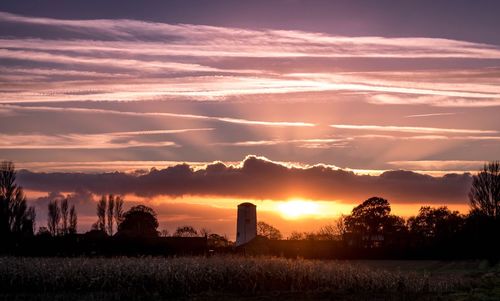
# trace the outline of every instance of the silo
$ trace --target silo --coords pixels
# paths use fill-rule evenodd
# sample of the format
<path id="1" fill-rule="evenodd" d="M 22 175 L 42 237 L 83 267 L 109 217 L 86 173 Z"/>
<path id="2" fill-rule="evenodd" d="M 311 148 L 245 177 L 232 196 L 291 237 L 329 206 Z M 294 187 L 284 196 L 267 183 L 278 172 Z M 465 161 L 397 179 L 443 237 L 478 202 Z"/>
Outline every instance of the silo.
<path id="1" fill-rule="evenodd" d="M 238 205 L 237 220 L 236 246 L 239 246 L 248 242 L 257 236 L 257 224 L 256 209 L 256 205 L 246 202 Z"/>

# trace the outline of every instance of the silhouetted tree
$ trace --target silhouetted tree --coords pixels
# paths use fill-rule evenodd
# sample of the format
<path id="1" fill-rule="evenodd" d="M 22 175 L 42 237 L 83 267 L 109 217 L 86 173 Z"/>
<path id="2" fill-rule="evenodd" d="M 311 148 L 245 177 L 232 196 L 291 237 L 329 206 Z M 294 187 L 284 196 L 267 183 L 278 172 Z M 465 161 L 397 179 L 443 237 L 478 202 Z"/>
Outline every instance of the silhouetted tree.
<path id="1" fill-rule="evenodd" d="M 387 240 L 387 235 L 389 235 L 400 232 L 405 230 L 404 220 L 401 218 L 390 214 L 391 210 L 389 202 L 385 199 L 378 197 L 372 197 L 354 208 L 351 214 L 345 217 L 345 225 L 346 232 L 356 235 L 368 246 L 372 246 L 377 242 L 381 242 Z"/>
<path id="2" fill-rule="evenodd" d="M 113 235 L 114 227 L 113 228 L 114 222 L 114 217 L 115 201 L 114 197 L 111 193 L 108 197 L 107 212 L 107 227 L 108 233 L 109 235 Z"/>
<path id="3" fill-rule="evenodd" d="M 194 227 L 190 226 L 183 226 L 177 228 L 173 236 L 178 237 L 197 237 L 198 235 L 198 233 Z"/>
<path id="4" fill-rule="evenodd" d="M 121 236 L 144 237 L 158 237 L 157 227 L 158 229 L 158 222 L 154 210 L 149 207 L 143 205 L 139 205 L 133 207 L 128 211 L 124 214 L 124 218 L 118 227 L 118 231 L 117 235 Z"/>
<path id="5" fill-rule="evenodd" d="M 464 217 L 457 211 L 451 211 L 445 206 L 436 208 L 432 208 L 428 206 L 421 207 L 417 216 L 408 219 L 408 227 L 410 232 L 415 238 L 425 242 L 436 241 L 442 242 L 449 239 L 460 231 L 464 222 Z"/>
<path id="6" fill-rule="evenodd" d="M 48 219 L 47 223 L 48 229 L 52 236 L 55 236 L 59 234 L 59 225 L 61 217 L 61 215 L 59 205 L 57 200 L 54 200 L 48 203 Z"/>
<path id="7" fill-rule="evenodd" d="M 97 230 L 103 231 L 109 235 L 114 235 L 115 223 L 117 230 L 123 219 L 123 208 L 124 200 L 119 196 L 116 197 L 110 193 L 107 197 L 103 195 L 97 205 L 96 211 L 98 220 L 95 224 L 92 229 Z"/>
<path id="8" fill-rule="evenodd" d="M 337 233 L 341 236 L 342 236 L 346 233 L 346 229 L 345 220 L 346 216 L 342 214 L 336 219 L 335 224 L 334 223 Z"/>
<path id="9" fill-rule="evenodd" d="M 304 240 L 306 236 L 305 233 L 296 231 L 293 231 L 287 238 L 287 240 Z"/>
<path id="10" fill-rule="evenodd" d="M 484 215 L 497 218 L 500 217 L 500 162 L 497 161 L 486 163 L 483 168 L 477 175 L 473 176 L 473 181 L 469 196 L 470 204 L 473 210 L 477 210 L 483 213 Z"/>
<path id="11" fill-rule="evenodd" d="M 328 225 L 322 226 L 318 232 L 316 236 L 317 241 L 318 240 L 339 240 L 341 236 L 335 225 L 329 224 Z"/>
<path id="12" fill-rule="evenodd" d="M 257 235 L 263 236 L 268 238 L 269 239 L 274 240 L 278 240 L 282 239 L 282 235 L 280 231 L 276 228 L 262 221 L 261 221 L 257 223 Z"/>
<path id="13" fill-rule="evenodd" d="M 117 227 L 118 228 L 123 219 L 123 207 L 124 201 L 122 197 L 118 196 L 117 196 L 115 200 L 114 218 L 116 223 Z"/>
<path id="14" fill-rule="evenodd" d="M 106 212 L 107 204 L 106 197 L 102 195 L 102 198 L 98 201 L 96 211 L 98 220 L 97 223 L 97 228 L 98 230 L 106 232 Z"/>
<path id="15" fill-rule="evenodd" d="M 77 232 L 77 215 L 76 210 L 74 205 L 72 205 L 70 209 L 69 218 L 69 228 L 68 230 L 69 234 L 76 234 Z"/>
<path id="16" fill-rule="evenodd" d="M 61 218 L 61 222 L 60 231 L 62 235 L 64 235 L 68 234 L 69 213 L 68 199 L 66 198 L 62 200 L 61 199 L 60 210 Z"/>
<path id="17" fill-rule="evenodd" d="M 34 217 L 35 219 L 34 209 L 28 209 L 26 199 L 22 188 L 15 183 L 16 177 L 15 167 L 13 163 L 9 161 L 4 161 L 0 163 L 0 238 L 11 233 L 15 234 L 26 233 L 27 229 L 32 228 L 35 222 Z"/>

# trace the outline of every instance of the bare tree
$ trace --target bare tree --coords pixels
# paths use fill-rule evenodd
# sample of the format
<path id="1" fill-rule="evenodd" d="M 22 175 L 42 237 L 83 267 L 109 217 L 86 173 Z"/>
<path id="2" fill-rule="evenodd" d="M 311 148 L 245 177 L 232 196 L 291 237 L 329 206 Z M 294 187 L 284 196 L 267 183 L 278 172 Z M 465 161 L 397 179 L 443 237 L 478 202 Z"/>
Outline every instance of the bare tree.
<path id="1" fill-rule="evenodd" d="M 49 231 L 52 236 L 55 236 L 59 234 L 59 224 L 61 216 L 58 200 L 52 200 L 48 205 L 48 221 L 47 223 Z"/>
<path id="2" fill-rule="evenodd" d="M 97 209 L 96 211 L 98 219 L 97 224 L 97 229 L 101 231 L 106 231 L 106 211 L 107 203 L 105 195 L 104 197 L 103 195 L 101 199 L 97 204 Z"/>
<path id="3" fill-rule="evenodd" d="M 304 240 L 306 236 L 306 233 L 302 232 L 294 231 L 287 237 L 287 240 Z"/>
<path id="4" fill-rule="evenodd" d="M 68 221 L 69 216 L 68 215 L 69 213 L 68 199 L 66 198 L 62 200 L 60 205 L 61 221 L 61 227 L 60 225 L 61 230 L 61 234 L 64 235 L 68 234 L 68 227 L 69 219 Z"/>
<path id="5" fill-rule="evenodd" d="M 20 233 L 22 229 L 22 225 L 25 219 L 26 211 L 27 213 L 27 208 L 26 199 L 22 190 L 18 189 L 16 192 L 15 196 L 10 203 L 10 217 L 9 221 L 11 232 L 16 233 Z"/>
<path id="6" fill-rule="evenodd" d="M 320 228 L 320 229 L 317 234 L 317 239 L 324 240 L 338 240 L 340 235 L 338 233 L 336 225 L 328 224 Z"/>
<path id="7" fill-rule="evenodd" d="M 337 220 L 335 222 L 335 227 L 338 235 L 342 236 L 341 237 L 346 233 L 346 229 L 345 220 L 346 216 L 342 214 L 341 214 Z"/>
<path id="8" fill-rule="evenodd" d="M 207 237 L 213 232 L 209 229 L 207 228 L 201 228 L 199 231 L 200 236 Z"/>
<path id="9" fill-rule="evenodd" d="M 274 240 L 278 240 L 282 239 L 282 235 L 280 231 L 276 228 L 272 226 L 271 225 L 261 221 L 257 223 L 257 234 L 261 236 L 267 237 L 269 239 Z"/>
<path id="10" fill-rule="evenodd" d="M 114 217 L 117 227 L 117 229 L 123 220 L 123 216 L 124 214 L 123 209 L 124 199 L 119 196 L 117 196 L 115 202 L 114 207 Z"/>
<path id="11" fill-rule="evenodd" d="M 469 193 L 469 199 L 472 209 L 485 215 L 496 218 L 500 217 L 500 161 L 494 161 L 485 164 L 482 170 L 477 175 L 473 176 L 473 181 L 471 189 Z"/>
<path id="12" fill-rule="evenodd" d="M 69 216 L 69 228 L 68 230 L 69 234 L 76 234 L 77 232 L 77 215 L 76 210 L 74 205 L 72 205 L 70 209 Z"/>
<path id="13" fill-rule="evenodd" d="M 114 227 L 113 228 L 114 222 L 114 217 L 115 199 L 114 197 L 111 193 L 108 197 L 107 214 L 107 230 L 109 235 L 113 235 Z"/>

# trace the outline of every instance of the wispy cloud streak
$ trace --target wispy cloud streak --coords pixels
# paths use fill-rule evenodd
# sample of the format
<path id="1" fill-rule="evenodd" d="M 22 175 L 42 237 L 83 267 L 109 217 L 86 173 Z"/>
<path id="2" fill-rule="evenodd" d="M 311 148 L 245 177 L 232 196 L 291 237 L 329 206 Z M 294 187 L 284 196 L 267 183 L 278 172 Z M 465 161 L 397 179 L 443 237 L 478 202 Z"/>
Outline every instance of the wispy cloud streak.
<path id="1" fill-rule="evenodd" d="M 175 142 L 169 141 L 165 141 L 162 139 L 155 141 L 141 141 L 140 136 L 144 136 L 170 134 L 179 134 L 198 131 L 209 131 L 214 130 L 211 128 L 195 128 L 191 129 L 161 130 L 126 131 L 120 132 L 113 132 L 94 134 L 68 134 L 60 135 L 30 134 L 0 134 L 0 150 L 3 149 L 115 149 L 137 147 L 167 147 L 178 146 Z"/>
<path id="2" fill-rule="evenodd" d="M 459 113 L 451 112 L 444 112 L 442 113 L 436 113 L 420 114 L 408 115 L 404 117 L 407 118 L 414 118 L 429 117 L 433 117 L 446 116 L 455 115 Z"/>
<path id="3" fill-rule="evenodd" d="M 306 59 L 346 59 L 359 58 L 382 59 L 455 59 L 500 60 L 499 46 L 445 39 L 408 37 L 403 38 L 335 36 L 321 33 L 287 30 L 255 30 L 187 24 L 172 24 L 127 20 L 68 20 L 23 16 L 0 12 L 0 24 L 19 25 L 24 29 L 12 36 L 8 35 L 0 36 L 0 58 L 10 62 L 13 67 L 2 67 L 0 102 L 77 101 L 91 100 L 104 101 L 129 101 L 184 98 L 200 100 L 223 100 L 246 95 L 297 93 L 310 92 L 356 92 L 371 93 L 365 100 L 379 104 L 410 104 L 421 103 L 446 106 L 500 106 L 500 91 L 491 70 L 475 71 L 457 70 L 458 74 L 469 73 L 469 78 L 454 79 L 444 76 L 438 80 L 426 80 L 421 72 L 408 71 L 403 75 L 392 72 L 339 72 L 311 71 Z M 293 58 L 293 65 L 278 72 L 264 65 L 253 65 L 248 61 L 253 58 L 263 58 L 276 61 Z M 35 27 L 44 32 L 44 38 L 34 38 L 30 33 Z M 439 78 L 440 70 L 427 73 L 429 77 Z M 489 75 L 488 79 L 474 80 L 469 84 L 470 78 L 482 78 L 482 72 Z M 415 80 L 403 81 L 399 78 L 415 78 Z"/>
<path id="4" fill-rule="evenodd" d="M 444 128 L 425 127 L 409 126 L 396 126 L 374 125 L 361 125 L 339 124 L 330 125 L 332 128 L 348 130 L 378 131 L 387 132 L 419 133 L 437 133 L 460 134 L 492 134 L 499 132 L 495 130 L 488 130 L 466 129 Z"/>
<path id="5" fill-rule="evenodd" d="M 301 122 L 277 121 L 272 121 L 250 120 L 238 118 L 220 117 L 203 115 L 157 112 L 141 112 L 125 111 L 106 109 L 81 108 L 69 107 L 30 106 L 26 106 L 3 104 L 0 107 L 7 109 L 23 111 L 35 111 L 58 112 L 90 113 L 119 115 L 144 117 L 145 116 L 167 117 L 216 121 L 227 123 L 261 126 L 282 127 L 314 127 L 315 123 Z"/>
<path id="6" fill-rule="evenodd" d="M 0 13 L 0 22 L 15 23 L 35 26 L 40 25 L 55 28 L 75 34 L 80 34 L 80 38 L 89 35 L 102 41 L 121 41 L 134 40 L 145 41 L 144 37 L 162 42 L 169 42 L 173 47 L 164 47 L 163 52 L 171 56 L 176 53 L 167 52 L 171 49 L 178 50 L 176 54 L 184 56 L 189 55 L 199 56 L 204 53 L 208 56 L 281 57 L 302 57 L 306 56 L 321 57 L 406 57 L 417 58 L 421 57 L 500 58 L 500 49 L 495 46 L 454 40 L 430 38 L 405 38 L 359 37 L 331 36 L 326 34 L 297 31 L 275 30 L 254 30 L 183 24 L 177 25 L 129 20 L 63 20 L 20 16 L 7 13 Z"/>

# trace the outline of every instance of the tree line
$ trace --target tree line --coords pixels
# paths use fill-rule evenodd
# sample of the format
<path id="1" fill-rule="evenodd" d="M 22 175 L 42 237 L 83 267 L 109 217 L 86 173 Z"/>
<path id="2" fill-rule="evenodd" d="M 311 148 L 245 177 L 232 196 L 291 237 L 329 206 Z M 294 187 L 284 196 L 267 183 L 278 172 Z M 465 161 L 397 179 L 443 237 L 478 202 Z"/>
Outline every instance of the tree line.
<path id="1" fill-rule="evenodd" d="M 332 224 L 322 227 L 318 232 L 294 232 L 286 239 L 291 240 L 334 240 L 340 242 L 345 246 L 356 248 L 369 249 L 382 248 L 395 250 L 408 249 L 423 251 L 427 250 L 437 252 L 451 252 L 453 248 L 458 248 L 454 252 L 461 252 L 471 254 L 480 254 L 496 258 L 500 257 L 500 162 L 495 161 L 486 164 L 478 174 L 473 176 L 472 186 L 468 195 L 470 207 L 470 211 L 465 214 L 451 210 L 445 206 L 436 207 L 422 206 L 416 215 L 406 219 L 391 213 L 391 207 L 389 201 L 380 197 L 372 197 L 352 209 L 349 215 L 342 216 Z M 283 237 L 279 230 L 264 222 L 259 222 L 257 230 L 259 235 L 272 240 L 279 240 Z"/>
<path id="2" fill-rule="evenodd" d="M 330 240 L 342 242 L 345 246 L 368 249 L 381 248 L 443 248 L 447 246 L 457 246 L 482 248 L 500 251 L 500 162 L 495 161 L 486 164 L 473 178 L 471 189 L 468 195 L 471 210 L 466 214 L 449 210 L 446 206 L 438 207 L 423 206 L 419 209 L 418 214 L 406 219 L 391 213 L 391 207 L 389 201 L 381 197 L 372 197 L 352 209 L 349 215 L 342 216 L 333 223 L 323 227 L 318 232 L 292 232 L 287 240 Z M 206 229 L 197 230 L 189 225 L 179 227 L 171 234 L 165 229 L 158 231 L 159 225 L 156 214 L 152 208 L 142 205 L 133 206 L 124 213 L 124 199 L 110 194 L 101 198 L 96 205 L 97 220 L 87 234 L 96 236 L 137 237 L 155 238 L 160 236 L 187 237 L 205 236 L 213 245 L 226 246 L 230 244 L 227 237 L 213 233 Z M 27 237 L 35 235 L 36 213 L 34 207 L 29 207 L 22 187 L 16 184 L 16 175 L 14 163 L 5 161 L 0 164 L 0 236 Z M 59 236 L 70 236 L 76 234 L 78 220 L 75 205 L 69 206 L 68 196 L 61 200 L 51 200 L 48 205 L 47 227 L 40 227 L 38 233 L 42 235 Z M 282 240 L 283 236 L 278 229 L 260 220 L 257 225 L 258 235 L 273 240 Z"/>

